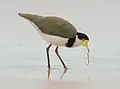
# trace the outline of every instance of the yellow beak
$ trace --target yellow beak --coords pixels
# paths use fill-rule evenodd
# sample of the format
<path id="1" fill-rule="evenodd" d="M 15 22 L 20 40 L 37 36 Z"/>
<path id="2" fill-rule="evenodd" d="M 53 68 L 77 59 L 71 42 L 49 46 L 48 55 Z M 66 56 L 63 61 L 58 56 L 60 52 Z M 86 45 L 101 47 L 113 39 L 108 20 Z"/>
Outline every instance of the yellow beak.
<path id="1" fill-rule="evenodd" d="M 82 43 L 82 45 L 86 47 L 88 51 L 87 55 L 88 57 L 88 63 L 87 66 L 90 62 L 89 57 L 89 53 L 90 51 L 88 47 L 88 40 L 83 40 Z"/>
<path id="2" fill-rule="evenodd" d="M 83 42 L 82 40 L 82 45 L 86 47 L 87 49 L 88 47 L 88 40 L 84 40 Z"/>

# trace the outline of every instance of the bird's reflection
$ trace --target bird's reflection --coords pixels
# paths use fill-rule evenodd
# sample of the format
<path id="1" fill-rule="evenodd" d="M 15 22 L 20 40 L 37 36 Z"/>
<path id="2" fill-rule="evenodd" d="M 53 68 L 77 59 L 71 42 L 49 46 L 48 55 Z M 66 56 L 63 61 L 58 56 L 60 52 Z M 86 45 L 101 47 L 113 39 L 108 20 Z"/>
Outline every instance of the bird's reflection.
<path id="1" fill-rule="evenodd" d="M 47 76 L 48 75 L 47 79 L 50 80 L 51 69 L 48 69 L 48 70 L 47 74 L 48 72 Z"/>
<path id="2" fill-rule="evenodd" d="M 49 80 L 53 79 L 51 77 L 51 71 L 53 70 L 49 69 L 48 70 L 47 79 Z M 64 76 L 68 69 L 64 69 L 62 74 L 60 76 L 60 80 L 62 80 L 63 76 Z"/>
<path id="3" fill-rule="evenodd" d="M 64 75 L 67 71 L 67 69 L 65 69 L 60 77 L 60 79 L 61 81 Z"/>

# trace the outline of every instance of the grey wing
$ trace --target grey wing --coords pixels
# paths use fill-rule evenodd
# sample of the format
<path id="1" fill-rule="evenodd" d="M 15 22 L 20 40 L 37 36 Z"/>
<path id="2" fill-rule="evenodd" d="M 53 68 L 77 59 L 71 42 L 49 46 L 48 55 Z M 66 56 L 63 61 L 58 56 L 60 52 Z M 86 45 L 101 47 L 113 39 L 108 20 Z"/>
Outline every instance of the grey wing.
<path id="1" fill-rule="evenodd" d="M 49 35 L 53 35 L 62 37 L 67 38 L 71 38 L 76 35 L 77 31 L 75 27 L 70 23 L 67 21 L 57 17 L 46 17 L 42 19 L 37 23 L 36 24 L 40 30 L 44 33 L 48 34 Z"/>
<path id="2" fill-rule="evenodd" d="M 76 29 L 72 24 L 65 20 L 61 18 L 57 17 L 52 17 L 48 16 L 50 17 L 45 17 L 37 15 L 29 14 L 19 13 L 20 16 L 25 18 L 34 23 L 39 29 L 40 30 L 44 33 L 51 35 L 53 35 L 67 38 L 71 38 L 76 35 L 77 31 Z"/>

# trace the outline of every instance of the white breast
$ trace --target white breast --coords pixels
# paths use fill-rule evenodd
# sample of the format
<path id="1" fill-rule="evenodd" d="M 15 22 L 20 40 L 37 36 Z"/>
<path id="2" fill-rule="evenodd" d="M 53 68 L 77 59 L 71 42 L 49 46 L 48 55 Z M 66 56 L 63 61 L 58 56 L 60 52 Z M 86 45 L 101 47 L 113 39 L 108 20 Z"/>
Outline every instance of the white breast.
<path id="1" fill-rule="evenodd" d="M 66 42 L 67 44 L 68 39 L 66 38 L 64 38 L 56 36 L 48 35 L 41 32 L 39 32 L 43 39 L 47 41 L 48 43 L 58 46 L 65 46 Z"/>
<path id="2" fill-rule="evenodd" d="M 77 47 L 81 45 L 82 44 L 82 40 L 78 39 L 78 36 L 76 34 L 76 38 L 75 42 L 72 47 Z"/>

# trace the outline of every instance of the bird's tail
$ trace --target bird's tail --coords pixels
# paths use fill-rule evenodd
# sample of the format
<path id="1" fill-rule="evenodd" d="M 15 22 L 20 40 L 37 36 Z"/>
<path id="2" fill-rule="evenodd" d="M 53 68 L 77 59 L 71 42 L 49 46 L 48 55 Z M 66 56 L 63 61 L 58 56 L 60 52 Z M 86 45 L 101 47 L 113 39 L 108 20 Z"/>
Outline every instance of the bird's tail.
<path id="1" fill-rule="evenodd" d="M 44 17 L 42 16 L 33 14 L 23 13 L 18 13 L 18 15 L 26 19 L 32 21 L 30 22 L 34 22 L 39 20 Z"/>

